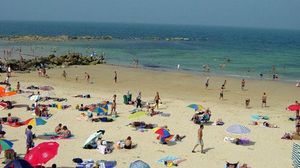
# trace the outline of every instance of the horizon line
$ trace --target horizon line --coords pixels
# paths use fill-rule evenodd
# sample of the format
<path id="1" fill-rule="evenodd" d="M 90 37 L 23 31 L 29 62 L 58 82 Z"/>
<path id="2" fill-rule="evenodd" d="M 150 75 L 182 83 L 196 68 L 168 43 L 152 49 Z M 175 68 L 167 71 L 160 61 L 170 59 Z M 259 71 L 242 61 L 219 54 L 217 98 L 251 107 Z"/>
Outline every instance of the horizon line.
<path id="1" fill-rule="evenodd" d="M 240 26 L 222 25 L 207 25 L 195 24 L 181 23 L 183 24 L 177 23 L 154 23 L 136 22 L 122 22 L 104 21 L 83 21 L 65 20 L 66 21 L 58 20 L 15 20 L 1 20 L 0 18 L 0 22 L 50 22 L 67 23 L 85 23 L 104 24 L 126 24 L 131 25 L 129 24 L 135 25 L 133 24 L 140 25 L 152 25 L 171 26 L 182 26 L 201 27 L 210 27 L 231 28 L 250 29 L 271 30 L 277 30 L 296 31 L 300 31 L 300 29 L 296 28 L 286 28 L 268 27 L 264 27 L 246 26 Z"/>

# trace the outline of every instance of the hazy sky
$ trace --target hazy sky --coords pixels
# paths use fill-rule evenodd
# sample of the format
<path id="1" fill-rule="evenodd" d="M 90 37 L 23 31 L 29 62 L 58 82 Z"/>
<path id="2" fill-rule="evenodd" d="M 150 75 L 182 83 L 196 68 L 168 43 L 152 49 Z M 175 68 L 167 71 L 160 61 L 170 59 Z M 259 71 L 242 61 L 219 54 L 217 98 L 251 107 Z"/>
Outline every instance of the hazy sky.
<path id="1" fill-rule="evenodd" d="M 230 26 L 278 28 L 300 29 L 300 0 L 0 0 L 0 20 L 22 20 L 55 21 L 82 21 L 105 22 L 147 23 L 173 24 L 217 25 Z"/>

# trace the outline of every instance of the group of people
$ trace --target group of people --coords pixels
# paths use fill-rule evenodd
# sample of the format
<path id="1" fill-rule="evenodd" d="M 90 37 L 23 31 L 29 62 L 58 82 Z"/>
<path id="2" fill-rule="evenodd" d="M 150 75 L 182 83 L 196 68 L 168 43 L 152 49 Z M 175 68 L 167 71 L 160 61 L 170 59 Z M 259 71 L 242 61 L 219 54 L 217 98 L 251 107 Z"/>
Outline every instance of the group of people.
<path id="1" fill-rule="evenodd" d="M 68 126 L 62 126 L 62 125 L 60 122 L 55 128 L 55 132 L 59 137 L 66 138 L 70 138 L 72 134 L 71 135 L 71 131 L 66 127 Z"/>

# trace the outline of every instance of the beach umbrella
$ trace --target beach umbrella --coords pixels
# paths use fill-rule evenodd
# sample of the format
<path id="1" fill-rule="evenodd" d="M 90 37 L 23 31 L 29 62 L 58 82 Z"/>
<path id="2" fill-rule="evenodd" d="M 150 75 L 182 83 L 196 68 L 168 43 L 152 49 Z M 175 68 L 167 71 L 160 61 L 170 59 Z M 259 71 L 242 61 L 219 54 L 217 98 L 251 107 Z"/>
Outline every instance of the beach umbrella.
<path id="1" fill-rule="evenodd" d="M 287 109 L 291 111 L 295 111 L 300 110 L 300 105 L 298 104 L 294 104 L 287 107 Z"/>
<path id="2" fill-rule="evenodd" d="M 97 107 L 93 108 L 91 111 L 90 109 L 91 112 L 102 113 L 107 113 L 108 111 L 108 109 L 103 107 Z"/>
<path id="3" fill-rule="evenodd" d="M 24 159 L 29 162 L 32 166 L 36 166 L 40 165 L 45 164 L 50 160 L 54 158 L 57 154 L 59 145 L 57 142 L 43 142 L 38 145 L 30 150 L 25 156 Z"/>
<path id="4" fill-rule="evenodd" d="M 31 118 L 23 122 L 27 125 L 30 125 L 34 126 L 45 125 L 47 123 L 44 119 L 40 118 Z"/>
<path id="5" fill-rule="evenodd" d="M 186 107 L 189 107 L 195 110 L 195 111 L 199 110 L 203 110 L 205 108 L 201 105 L 197 104 L 191 104 Z"/>
<path id="6" fill-rule="evenodd" d="M 3 168 L 32 168 L 34 167 L 30 165 L 30 163 L 25 160 L 21 159 L 16 159 L 11 161 Z"/>
<path id="7" fill-rule="evenodd" d="M 128 118 L 129 119 L 134 119 L 142 117 L 146 115 L 146 112 L 142 111 L 138 111 L 140 112 L 136 112 L 134 113 L 129 115 Z"/>
<path id="8" fill-rule="evenodd" d="M 40 99 L 40 95 L 32 95 L 32 97 L 31 95 L 29 99 L 32 101 L 38 101 Z"/>
<path id="9" fill-rule="evenodd" d="M 96 132 L 90 135 L 88 139 L 85 141 L 84 146 L 85 146 L 92 143 L 93 142 L 95 142 L 98 138 L 104 134 L 104 132 L 103 131 L 100 131 Z"/>
<path id="10" fill-rule="evenodd" d="M 171 136 L 171 135 L 168 130 L 164 129 L 165 128 L 161 128 L 155 131 L 155 133 L 159 135 L 161 136 L 159 137 L 163 137 L 163 138 Z"/>
<path id="11" fill-rule="evenodd" d="M 235 134 L 246 134 L 250 133 L 250 129 L 242 125 L 236 124 L 234 125 L 229 126 L 226 130 L 228 133 Z"/>
<path id="12" fill-rule="evenodd" d="M 7 150 L 12 148 L 13 144 L 12 142 L 4 139 L 0 139 L 0 150 L 3 151 Z"/>
<path id="13" fill-rule="evenodd" d="M 150 168 L 150 166 L 148 164 L 141 160 L 137 160 L 131 163 L 129 168 Z"/>
<path id="14" fill-rule="evenodd" d="M 54 90 L 54 88 L 50 86 L 41 86 L 40 85 L 39 90 L 47 91 Z"/>

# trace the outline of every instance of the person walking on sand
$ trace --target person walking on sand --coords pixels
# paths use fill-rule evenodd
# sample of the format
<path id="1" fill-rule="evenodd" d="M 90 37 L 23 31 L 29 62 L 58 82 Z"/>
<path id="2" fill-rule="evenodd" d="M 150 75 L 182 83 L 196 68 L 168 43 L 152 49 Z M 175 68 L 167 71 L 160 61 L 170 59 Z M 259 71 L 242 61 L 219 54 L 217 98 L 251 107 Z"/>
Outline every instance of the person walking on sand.
<path id="1" fill-rule="evenodd" d="M 26 153 L 28 153 L 29 149 L 34 147 L 33 136 L 32 130 L 31 132 L 32 126 L 30 125 L 29 124 L 25 132 L 26 136 Z"/>
<path id="2" fill-rule="evenodd" d="M 90 76 L 86 71 L 85 74 L 85 78 L 88 84 L 89 82 L 90 84 Z"/>
<path id="3" fill-rule="evenodd" d="M 205 85 L 206 90 L 207 89 L 209 85 L 209 81 L 210 79 L 211 78 L 207 77 Z"/>
<path id="4" fill-rule="evenodd" d="M 220 95 L 219 99 L 222 100 L 223 100 L 224 92 L 224 87 L 223 84 L 220 90 Z"/>
<path id="5" fill-rule="evenodd" d="M 154 99 L 155 103 L 155 107 L 158 109 L 159 108 L 159 104 L 160 100 L 159 92 L 156 92 L 156 95 Z"/>
<path id="6" fill-rule="evenodd" d="M 16 92 L 19 93 L 21 92 L 20 87 L 20 82 L 18 80 L 16 88 Z"/>
<path id="7" fill-rule="evenodd" d="M 117 83 L 117 71 L 114 71 L 114 82 Z"/>
<path id="8" fill-rule="evenodd" d="M 262 98 L 262 107 L 266 107 L 267 105 L 266 106 L 267 98 L 266 93 L 264 91 Z"/>
<path id="9" fill-rule="evenodd" d="M 205 153 L 203 149 L 204 148 L 203 135 L 203 131 L 204 127 L 201 123 L 199 130 L 198 128 L 198 134 L 197 143 L 194 147 L 192 151 L 192 153 L 196 153 L 195 149 L 196 149 L 198 145 L 201 145 L 201 153 L 205 154 L 203 153 Z"/>
<path id="10" fill-rule="evenodd" d="M 111 115 L 113 115 L 117 116 L 116 107 L 116 100 L 113 100 L 111 107 Z"/>
<path id="11" fill-rule="evenodd" d="M 63 74 L 62 75 L 65 80 L 67 79 L 67 74 L 65 70 L 63 70 Z"/>
<path id="12" fill-rule="evenodd" d="M 241 84 L 241 89 L 244 90 L 245 84 L 245 79 L 242 79 Z"/>

